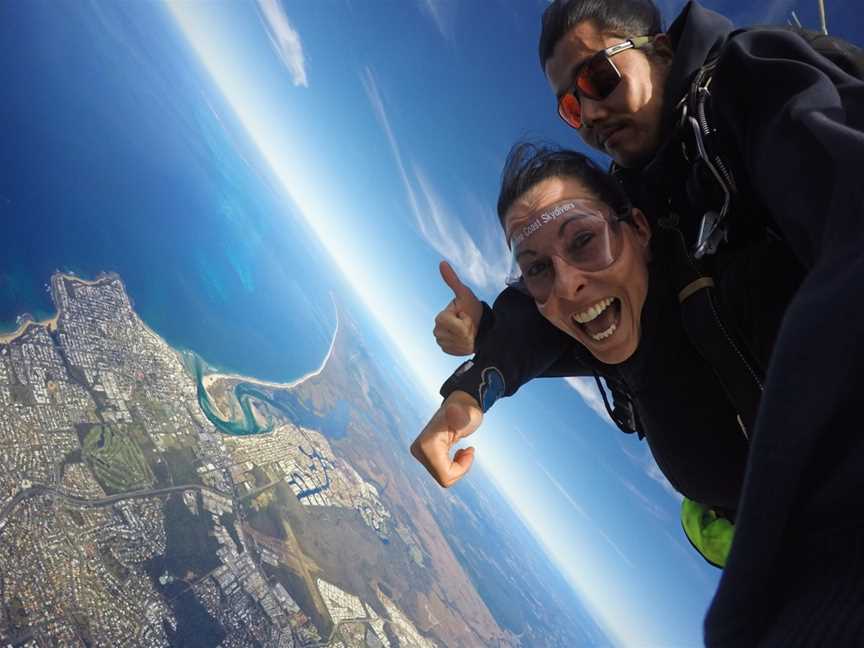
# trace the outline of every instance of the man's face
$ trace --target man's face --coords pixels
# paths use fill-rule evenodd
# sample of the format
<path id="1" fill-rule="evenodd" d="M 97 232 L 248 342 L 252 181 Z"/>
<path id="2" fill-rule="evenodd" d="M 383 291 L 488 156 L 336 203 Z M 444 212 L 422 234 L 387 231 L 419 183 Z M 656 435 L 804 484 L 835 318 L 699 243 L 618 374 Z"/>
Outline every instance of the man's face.
<path id="1" fill-rule="evenodd" d="M 580 96 L 583 125 L 578 131 L 583 140 L 591 147 L 606 153 L 623 167 L 641 166 L 652 158 L 660 143 L 660 128 L 665 80 L 668 73 L 668 66 L 661 61 L 649 58 L 642 50 L 630 49 L 615 55 L 612 60 L 622 75 L 620 83 L 610 95 L 601 101 Z M 557 98 L 572 87 L 575 69 L 589 57 L 606 48 L 624 41 L 622 37 L 602 33 L 590 22 L 583 22 L 571 29 L 557 44 L 545 67 L 546 75 Z"/>
<path id="2" fill-rule="evenodd" d="M 582 344 L 600 361 L 607 364 L 617 364 L 629 359 L 640 343 L 641 315 L 648 291 L 648 249 L 650 230 L 643 214 L 638 210 L 633 210 L 633 223 L 619 223 L 621 242 L 617 257 L 607 268 L 593 272 L 587 272 L 574 267 L 552 253 L 555 235 L 569 226 L 564 218 L 554 224 L 545 225 L 519 245 L 520 250 L 530 250 L 524 258 L 545 266 L 551 274 L 552 290 L 543 303 L 538 303 L 538 309 L 547 320 Z M 508 239 L 554 205 L 566 200 L 597 200 L 593 194 L 577 179 L 553 177 L 540 182 L 518 198 L 506 213 L 504 223 Z"/>

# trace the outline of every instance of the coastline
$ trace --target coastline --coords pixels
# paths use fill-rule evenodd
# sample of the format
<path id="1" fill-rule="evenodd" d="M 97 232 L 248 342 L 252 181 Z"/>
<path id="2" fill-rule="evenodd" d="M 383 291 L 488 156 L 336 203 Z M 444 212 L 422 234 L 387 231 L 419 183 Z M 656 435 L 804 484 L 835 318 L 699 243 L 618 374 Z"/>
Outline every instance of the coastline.
<path id="1" fill-rule="evenodd" d="M 261 380 L 235 373 L 221 373 L 217 372 L 207 374 L 202 377 L 202 385 L 207 392 L 216 383 L 223 380 L 228 380 L 246 383 L 260 387 L 272 389 L 291 389 L 320 374 L 327 364 L 332 354 L 339 331 L 340 320 L 334 299 L 334 308 L 336 308 L 336 324 L 328 350 L 319 366 L 306 374 L 290 382 L 277 382 Z"/>
<path id="2" fill-rule="evenodd" d="M 56 332 L 59 315 L 59 311 L 52 318 L 41 320 L 27 319 L 22 323 L 13 331 L 6 333 L 0 333 L 0 344 L 9 344 L 25 334 L 31 326 L 39 326 L 45 328 L 51 333 Z"/>
<path id="3" fill-rule="evenodd" d="M 52 301 L 57 309 L 52 317 L 38 321 L 25 315 L 25 319 L 15 330 L 7 332 L 0 331 L 0 344 L 7 345 L 24 335 L 31 326 L 40 326 L 47 329 L 50 334 L 56 332 L 61 313 L 57 305 L 55 281 L 66 280 L 89 286 L 95 286 L 107 281 L 118 281 L 131 306 L 131 298 L 121 277 L 115 272 L 102 272 L 94 279 L 90 280 L 64 272 L 55 272 L 50 277 Z M 202 385 L 207 392 L 216 383 L 223 380 L 241 382 L 263 388 L 280 390 L 293 388 L 318 375 L 322 372 L 329 361 L 334 349 L 340 326 L 339 310 L 335 299 L 331 292 L 331 298 L 336 314 L 336 323 L 329 347 L 322 361 L 318 367 L 298 378 L 288 382 L 278 382 L 262 380 L 236 373 L 208 373 L 202 377 Z M 188 352 L 176 349 L 167 343 L 157 332 L 147 325 L 137 312 L 132 310 L 145 332 L 176 354 L 181 355 Z"/>
<path id="4" fill-rule="evenodd" d="M 4 332 L 0 330 L 0 344 L 9 344 L 25 334 L 31 326 L 40 326 L 47 329 L 49 333 L 56 332 L 60 313 L 58 308 L 52 317 L 42 320 L 37 320 L 27 317 L 15 330 Z M 115 273 L 102 273 L 93 280 L 87 280 L 72 274 L 61 272 L 56 272 L 51 275 L 51 291 L 52 301 L 56 307 L 57 302 L 54 290 L 54 283 L 55 279 L 65 279 L 75 281 L 87 285 L 97 285 L 107 279 L 116 280 L 121 280 Z M 124 292 L 126 287 L 122 283 Z"/>

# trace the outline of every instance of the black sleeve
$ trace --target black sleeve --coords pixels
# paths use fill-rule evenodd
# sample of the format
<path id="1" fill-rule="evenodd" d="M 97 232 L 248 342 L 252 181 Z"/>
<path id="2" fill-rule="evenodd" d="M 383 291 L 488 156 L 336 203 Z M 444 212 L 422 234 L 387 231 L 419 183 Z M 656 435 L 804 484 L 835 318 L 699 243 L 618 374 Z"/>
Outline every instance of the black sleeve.
<path id="1" fill-rule="evenodd" d="M 544 319 L 531 299 L 515 290 L 508 288 L 499 295 L 491 310 L 484 304 L 484 314 L 479 330 L 474 358 L 462 364 L 444 384 L 440 392 L 445 398 L 454 391 L 461 390 L 473 395 L 485 412 L 499 397 L 512 395 L 522 385 L 534 378 L 544 376 L 590 375 L 590 371 L 579 362 L 574 352 L 577 342 Z"/>
<path id="2" fill-rule="evenodd" d="M 732 125 L 751 187 L 807 270 L 804 281 L 786 311 L 770 361 L 764 393 L 753 433 L 731 554 L 705 621 L 705 641 L 708 646 L 783 645 L 783 638 L 807 636 L 815 645 L 822 642 L 809 632 L 815 628 L 847 627 L 846 619 L 861 619 L 858 604 L 864 595 L 864 564 L 852 534 L 864 528 L 864 436 L 861 432 L 861 396 L 864 385 L 864 153 L 864 83 L 821 59 L 798 35 L 755 30 L 736 37 L 725 47 L 714 78 L 712 93 L 724 121 Z M 783 578 L 802 565 L 808 565 L 807 577 Z M 840 593 L 836 583 L 852 583 Z"/>

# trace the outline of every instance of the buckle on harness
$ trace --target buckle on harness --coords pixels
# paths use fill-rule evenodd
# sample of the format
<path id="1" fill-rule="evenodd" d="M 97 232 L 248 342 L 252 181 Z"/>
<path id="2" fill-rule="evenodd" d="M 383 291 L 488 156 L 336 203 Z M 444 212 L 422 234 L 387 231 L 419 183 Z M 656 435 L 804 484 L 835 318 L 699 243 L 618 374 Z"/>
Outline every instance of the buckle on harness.
<path id="1" fill-rule="evenodd" d="M 712 208 L 707 209 L 700 222 L 697 239 L 693 247 L 693 256 L 697 259 L 714 254 L 722 243 L 727 240 L 727 217 L 731 204 L 733 195 L 737 193 L 737 187 L 732 175 L 720 156 L 706 146 L 706 138 L 711 139 L 715 132 L 710 126 L 706 109 L 706 102 L 711 95 L 709 90 L 719 55 L 715 52 L 697 72 L 687 92 L 678 104 L 681 114 L 678 128 L 684 132 L 689 124 L 696 150 L 691 155 L 685 139 L 682 139 L 682 147 L 685 159 L 690 165 L 702 165 L 709 173 L 709 177 L 722 191 L 722 205 L 719 210 Z"/>
<path id="2" fill-rule="evenodd" d="M 715 253 L 722 242 L 727 239 L 726 224 L 726 218 L 731 201 L 731 195 L 729 179 L 725 177 L 710 158 L 707 152 L 703 138 L 706 124 L 704 117 L 704 103 L 708 92 L 703 89 L 699 94 L 698 113 L 703 124 L 692 115 L 685 115 L 692 128 L 699 157 L 711 173 L 723 193 L 723 204 L 719 212 L 715 210 L 708 210 L 703 216 L 700 223 L 699 230 L 693 253 L 695 258 L 699 259 L 706 255 L 711 255 Z"/>
<path id="3" fill-rule="evenodd" d="M 699 259 L 706 255 L 713 255 L 717 250 L 719 246 L 727 237 L 726 229 L 724 225 L 725 217 L 723 213 L 719 213 L 713 210 L 709 210 L 702 218 L 700 224 L 696 243 L 694 247 L 694 257 Z"/>

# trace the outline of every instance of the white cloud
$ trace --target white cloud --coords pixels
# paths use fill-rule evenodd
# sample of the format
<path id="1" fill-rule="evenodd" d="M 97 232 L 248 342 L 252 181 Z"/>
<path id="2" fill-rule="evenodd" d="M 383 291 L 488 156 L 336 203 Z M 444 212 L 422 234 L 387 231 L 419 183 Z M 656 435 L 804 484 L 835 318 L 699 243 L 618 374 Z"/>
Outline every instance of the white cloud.
<path id="1" fill-rule="evenodd" d="M 634 484 L 623 478 L 619 480 L 625 488 L 638 500 L 644 509 L 657 518 L 664 521 L 668 521 L 672 518 L 666 509 L 637 488 Z"/>
<path id="2" fill-rule="evenodd" d="M 609 536 L 606 532 L 597 525 L 582 507 L 552 475 L 545 467 L 538 463 L 536 464 L 560 494 L 575 510 L 591 524 L 593 528 L 612 548 L 626 564 L 632 568 L 636 568 L 632 562 Z"/>
<path id="3" fill-rule="evenodd" d="M 536 447 L 532 439 L 531 439 L 521 431 L 521 429 L 517 427 L 512 428 L 515 430 L 517 434 L 521 437 L 524 442 L 532 451 L 536 452 Z"/>
<path id="4" fill-rule="evenodd" d="M 271 43 L 273 47 L 291 75 L 293 84 L 297 86 L 308 87 L 308 82 L 305 64 L 305 58 L 300 37 L 298 33 L 291 24 L 278 0 L 257 0 L 258 9 Z"/>
<path id="5" fill-rule="evenodd" d="M 461 222 L 447 207 L 420 167 L 414 164 L 413 173 L 420 191 L 424 208 L 415 213 L 417 225 L 421 234 L 429 245 L 453 264 L 462 279 L 475 286 L 491 290 L 496 293 L 504 288 L 509 268 L 509 255 L 501 232 L 495 231 L 496 236 L 486 236 L 487 245 L 480 247 Z M 491 227 L 498 228 L 490 223 Z"/>
<path id="6" fill-rule="evenodd" d="M 603 420 L 610 425 L 615 425 L 609 416 L 594 378 L 582 377 L 568 377 L 564 379 L 582 398 L 586 405 L 590 408 Z"/>
<path id="7" fill-rule="evenodd" d="M 580 504 L 579 505 L 566 490 L 551 474 L 545 467 L 538 463 L 537 465 L 547 478 L 571 506 L 588 521 L 592 521 L 590 517 Z"/>
<path id="8" fill-rule="evenodd" d="M 486 244 L 480 247 L 459 219 L 452 212 L 419 165 L 412 163 L 410 171 L 403 159 L 400 147 L 389 118 L 373 72 L 366 66 L 361 76 L 361 81 L 374 113 L 387 139 L 419 233 L 429 245 L 452 264 L 462 279 L 473 286 L 497 292 L 504 287 L 509 267 L 509 255 L 495 219 L 487 214 L 481 221 L 486 223 L 487 235 L 483 238 Z M 475 206 L 480 202 L 469 193 L 464 201 Z"/>
<path id="9" fill-rule="evenodd" d="M 675 500 L 680 503 L 683 499 L 683 495 L 674 488 L 657 465 L 646 443 L 639 443 L 639 452 L 634 452 L 627 446 L 630 444 L 618 443 L 622 450 L 631 461 L 642 469 L 647 476 L 661 485 L 666 492 Z"/>
<path id="10" fill-rule="evenodd" d="M 421 8 L 433 21 L 436 28 L 445 40 L 452 41 L 452 30 L 449 21 L 445 15 L 446 11 L 442 0 L 420 0 Z"/>
<path id="11" fill-rule="evenodd" d="M 661 485 L 666 492 L 674 499 L 680 503 L 683 499 L 683 495 L 674 488 L 657 465 L 649 451 L 645 453 L 648 455 L 645 465 L 646 474 L 652 479 Z"/>
<path id="12" fill-rule="evenodd" d="M 386 136 L 397 167 L 412 210 L 416 215 L 419 211 L 415 192 L 409 180 L 399 147 L 384 106 L 383 100 L 380 93 L 372 69 L 365 67 L 361 76 L 361 81 L 376 117 Z"/>

